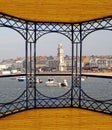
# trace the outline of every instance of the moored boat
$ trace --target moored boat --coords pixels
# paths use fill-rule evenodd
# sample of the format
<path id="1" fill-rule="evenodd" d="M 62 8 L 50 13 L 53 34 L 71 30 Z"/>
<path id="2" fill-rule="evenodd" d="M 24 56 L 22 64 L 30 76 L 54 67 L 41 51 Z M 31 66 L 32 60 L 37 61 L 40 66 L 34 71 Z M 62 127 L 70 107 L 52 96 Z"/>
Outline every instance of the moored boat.
<path id="1" fill-rule="evenodd" d="M 67 87 L 68 85 L 67 80 L 65 78 L 62 83 L 59 84 L 63 87 Z"/>
<path id="2" fill-rule="evenodd" d="M 48 81 L 46 82 L 46 86 L 55 87 L 59 87 L 60 85 L 60 83 L 54 80 L 56 79 L 53 78 L 48 78 Z"/>
<path id="3" fill-rule="evenodd" d="M 46 82 L 46 86 L 53 87 L 67 87 L 68 85 L 67 81 L 64 79 L 63 82 L 58 82 L 53 78 L 48 78 L 48 81 Z"/>
<path id="4" fill-rule="evenodd" d="M 25 82 L 26 81 L 26 77 L 24 76 L 22 76 L 17 79 L 19 82 Z"/>
<path id="5" fill-rule="evenodd" d="M 26 76 L 22 76 L 16 79 L 19 81 L 20 82 L 26 82 Z M 44 82 L 40 79 L 38 78 L 37 78 L 36 80 L 37 81 L 35 82 L 39 84 Z"/>
<path id="6" fill-rule="evenodd" d="M 41 79 L 37 78 L 36 81 L 38 84 L 43 83 L 43 81 Z"/>

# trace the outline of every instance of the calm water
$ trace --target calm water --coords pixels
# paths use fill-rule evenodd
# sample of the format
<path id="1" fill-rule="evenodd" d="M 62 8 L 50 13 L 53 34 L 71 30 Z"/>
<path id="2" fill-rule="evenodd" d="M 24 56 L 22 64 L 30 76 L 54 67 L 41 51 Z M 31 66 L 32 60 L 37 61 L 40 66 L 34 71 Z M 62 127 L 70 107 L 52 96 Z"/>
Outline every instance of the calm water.
<path id="1" fill-rule="evenodd" d="M 92 97 L 93 98 L 100 100 L 105 100 L 112 99 L 112 81 L 111 79 L 95 78 L 88 78 L 84 81 L 82 81 L 82 88 L 86 94 Z M 9 78 L 0 78 L 0 103 L 7 102 L 9 102 L 19 97 L 25 89 L 25 82 L 19 82 L 16 80 Z M 64 80 L 62 79 L 67 79 L 69 87 L 70 88 L 56 87 L 49 87 L 45 86 L 45 82 L 47 81 L 47 77 L 41 77 L 39 78 L 43 80 L 43 83 L 38 85 L 37 84 L 37 89 L 43 94 L 50 97 L 56 97 L 60 96 L 64 94 L 70 89 L 71 83 L 71 79 L 68 77 L 55 77 L 56 80 L 60 82 Z"/>

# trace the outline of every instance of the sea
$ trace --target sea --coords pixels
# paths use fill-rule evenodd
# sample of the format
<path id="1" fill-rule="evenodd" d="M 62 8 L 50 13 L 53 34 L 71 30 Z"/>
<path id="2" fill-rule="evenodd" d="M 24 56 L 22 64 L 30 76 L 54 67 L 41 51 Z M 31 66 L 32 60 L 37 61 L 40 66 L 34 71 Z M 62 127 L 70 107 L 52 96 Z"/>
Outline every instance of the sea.
<path id="1" fill-rule="evenodd" d="M 92 98 L 96 99 L 97 100 L 107 100 L 112 99 L 112 79 L 102 78 L 86 77 L 84 81 L 81 82 L 81 88 L 86 94 Z M 12 101 L 16 99 L 23 93 L 26 88 L 26 83 L 24 82 L 19 82 L 16 78 L 4 77 L 6 78 L 0 78 L 0 103 L 7 103 Z M 38 91 L 46 96 L 51 97 L 58 97 L 64 94 L 70 90 L 71 88 L 71 77 L 56 77 L 58 76 L 53 77 L 56 81 L 61 82 L 65 79 L 66 79 L 68 83 L 68 87 L 50 87 L 45 84 L 49 77 L 45 76 L 41 76 L 37 78 L 39 78 L 44 82 L 36 85 L 36 88 Z"/>

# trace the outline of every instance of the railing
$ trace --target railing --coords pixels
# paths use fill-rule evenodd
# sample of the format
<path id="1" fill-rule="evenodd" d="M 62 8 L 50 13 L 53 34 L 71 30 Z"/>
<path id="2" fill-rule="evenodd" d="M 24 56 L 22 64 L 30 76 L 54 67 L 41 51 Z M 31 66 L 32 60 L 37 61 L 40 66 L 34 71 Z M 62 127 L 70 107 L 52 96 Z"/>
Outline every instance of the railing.
<path id="1" fill-rule="evenodd" d="M 16 80 L 16 78 L 20 76 L 24 76 L 26 74 L 17 74 L 15 75 L 0 75 L 0 89 L 1 93 L 0 96 L 0 117 L 4 117 L 4 116 L 12 114 L 26 109 L 26 90 L 25 85 L 24 83 L 24 87 L 23 89 L 23 85 L 19 84 L 18 83 Z"/>
<path id="2" fill-rule="evenodd" d="M 26 81 L 24 85 L 24 89 L 18 97 L 18 98 L 8 102 L 9 103 L 5 102 L 0 103 L 0 117 L 1 117 L 20 111 L 33 108 L 54 107 L 78 107 L 107 113 L 112 114 L 112 98 L 108 99 L 102 99 L 92 96 L 93 92 L 89 95 L 85 88 L 84 90 L 83 80 L 81 83 L 81 78 L 82 76 L 101 79 L 99 78 L 106 79 L 111 79 L 111 77 L 109 76 L 103 76 L 81 75 L 82 73 L 82 51 L 83 49 L 82 44 L 85 38 L 90 34 L 96 31 L 101 30 L 105 30 L 112 31 L 112 17 L 107 17 L 95 20 L 77 23 L 61 23 L 53 22 L 55 23 L 48 22 L 46 23 L 41 21 L 39 22 L 35 22 L 17 18 L 3 13 L 0 13 L 0 27 L 7 27 L 12 29 L 16 31 L 24 38 L 25 46 L 25 65 L 26 75 L 22 74 L 14 75 L 0 76 L 0 80 L 2 78 L 6 79 L 7 78 L 19 76 L 26 76 Z M 37 51 L 36 47 L 38 39 L 49 33 L 57 33 L 63 35 L 70 40 L 71 44 L 71 74 L 63 73 L 65 74 L 55 73 L 43 74 L 39 73 L 37 76 L 36 71 L 36 57 Z M 63 77 L 66 76 L 71 77 L 71 79 L 69 87 L 65 92 L 60 94 L 56 96 L 52 95 L 48 95 L 39 89 L 43 88 L 38 86 L 36 82 L 36 76 L 44 77 L 45 76 L 53 76 L 57 77 L 59 76 Z M 95 88 L 97 85 L 102 83 L 98 83 L 92 87 L 91 88 Z M 96 93 L 98 89 L 102 87 L 96 87 Z M 9 92 L 9 93 L 14 90 L 14 88 Z M 88 84 L 91 85 L 92 81 Z M 7 87 L 10 87 L 9 83 Z M 107 84 L 105 88 L 107 88 L 108 84 Z M 110 92 L 111 89 L 107 90 Z M 28 70 L 29 72 L 31 74 L 28 74 Z M 6 81 L 3 82 L 6 83 Z M 76 74 L 73 73 L 75 72 Z M 0 85 L 3 87 L 1 84 Z"/>
<path id="3" fill-rule="evenodd" d="M 72 80 L 71 75 L 70 73 L 66 73 L 62 74 L 56 73 L 57 74 L 52 73 L 52 74 L 45 73 L 43 74 L 39 74 L 35 75 L 37 76 L 45 82 L 49 76 L 56 78 L 59 81 L 64 79 L 66 78 L 69 83 L 68 88 L 58 87 L 46 87 L 44 83 L 42 84 L 36 84 L 36 91 L 33 86 L 34 82 L 32 79 L 31 83 L 32 82 L 29 89 L 27 91 L 27 84 L 30 82 L 20 83 L 18 84 L 18 81 L 14 81 L 9 78 L 15 78 L 21 76 L 25 76 L 25 74 L 9 75 L 2 75 L 0 76 L 0 80 L 4 79 L 3 80 L 2 82 L 6 83 L 6 79 L 10 79 L 10 81 L 14 83 L 14 82 L 16 83 L 11 85 L 14 87 L 12 89 L 11 88 L 9 93 L 14 91 L 14 88 L 16 88 L 16 93 L 19 93 L 18 97 L 15 96 L 11 101 L 5 101 L 5 97 L 4 100 L 0 99 L 1 103 L 0 104 L 0 117 L 2 117 L 21 111 L 33 108 L 44 108 L 57 107 L 55 108 L 62 107 L 78 107 L 95 111 L 103 112 L 105 113 L 112 114 L 112 86 L 112 80 L 111 82 L 112 76 L 91 75 L 85 74 L 79 75 L 76 77 L 75 75 L 73 81 Z M 4 98 L 2 96 L 2 92 L 1 90 L 0 98 Z M 2 84 L 1 83 L 0 88 L 4 89 L 3 88 Z M 10 88 L 10 84 L 6 84 L 8 85 L 6 86 Z M 24 84 L 24 88 L 22 88 L 21 84 Z M 15 85 L 16 84 L 20 85 L 19 87 L 15 86 Z M 22 90 L 20 94 L 18 89 Z M 72 81 L 74 85 L 72 87 Z M 10 95 L 9 98 L 10 100 Z"/>
<path id="4" fill-rule="evenodd" d="M 87 80 L 83 83 L 82 81 L 81 98 L 81 107 L 84 108 L 96 111 L 112 114 L 112 76 L 92 75 L 82 74 L 82 76 L 86 76 L 87 78 Z"/>

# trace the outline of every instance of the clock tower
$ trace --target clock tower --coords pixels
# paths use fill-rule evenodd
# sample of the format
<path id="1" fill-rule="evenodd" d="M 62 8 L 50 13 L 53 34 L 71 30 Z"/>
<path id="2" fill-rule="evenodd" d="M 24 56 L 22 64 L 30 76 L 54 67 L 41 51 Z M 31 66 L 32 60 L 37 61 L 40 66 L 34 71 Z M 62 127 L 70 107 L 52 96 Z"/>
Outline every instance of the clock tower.
<path id="1" fill-rule="evenodd" d="M 63 44 L 58 44 L 58 57 L 59 65 L 58 63 L 59 66 L 58 67 L 59 71 L 66 71 L 66 65 L 64 61 L 64 51 L 62 45 Z"/>

